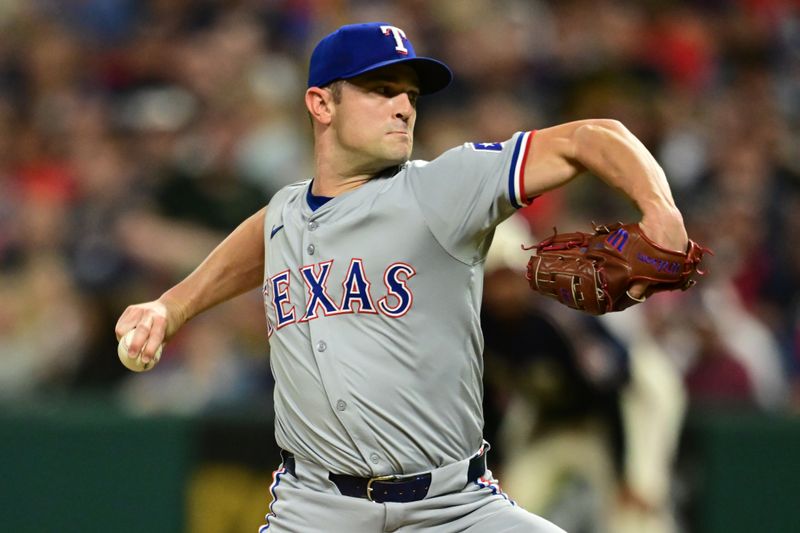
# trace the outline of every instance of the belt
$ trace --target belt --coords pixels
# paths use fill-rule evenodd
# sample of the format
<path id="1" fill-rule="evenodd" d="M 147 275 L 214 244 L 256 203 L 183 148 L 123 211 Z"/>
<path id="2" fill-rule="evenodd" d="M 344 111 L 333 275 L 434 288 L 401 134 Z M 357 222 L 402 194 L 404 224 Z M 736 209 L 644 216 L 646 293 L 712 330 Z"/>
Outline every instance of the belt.
<path id="1" fill-rule="evenodd" d="M 431 485 L 432 474 L 428 472 L 419 474 L 405 475 L 389 475 L 366 478 L 341 474 L 329 473 L 328 477 L 338 488 L 342 495 L 361 498 L 380 503 L 388 502 L 403 503 L 418 501 L 425 498 Z M 484 451 L 469 460 L 466 484 L 475 481 L 483 475 L 486 470 L 486 455 Z M 281 450 L 283 465 L 287 472 L 296 477 L 296 463 L 294 455 L 287 451 Z"/>

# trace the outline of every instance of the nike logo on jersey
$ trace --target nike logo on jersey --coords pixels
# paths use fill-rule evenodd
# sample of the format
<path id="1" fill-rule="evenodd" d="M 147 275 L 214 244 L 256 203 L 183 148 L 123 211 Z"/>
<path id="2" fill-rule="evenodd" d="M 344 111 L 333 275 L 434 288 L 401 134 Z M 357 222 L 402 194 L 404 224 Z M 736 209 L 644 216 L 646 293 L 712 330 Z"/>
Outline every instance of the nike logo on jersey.
<path id="1" fill-rule="evenodd" d="M 325 316 L 333 316 L 343 314 L 380 314 L 392 318 L 400 318 L 410 310 L 413 304 L 413 294 L 406 282 L 416 274 L 415 268 L 405 263 L 397 262 L 389 265 L 384 272 L 384 293 L 376 302 L 372 294 L 372 285 L 366 275 L 362 259 L 352 258 L 342 282 L 336 285 L 342 287 L 341 293 L 336 299 L 329 293 L 328 282 L 334 259 L 298 268 L 299 278 L 304 283 L 307 296 L 305 304 L 302 309 L 292 303 L 290 289 L 293 278 L 288 269 L 276 274 L 265 281 L 263 291 L 265 306 L 270 304 L 275 316 L 274 322 L 268 312 L 268 335 L 290 324 L 306 322 Z"/>
<path id="2" fill-rule="evenodd" d="M 284 226 L 283 224 L 278 226 L 273 226 L 273 227 L 270 234 L 270 239 L 272 239 L 278 231 L 280 231 Z"/>

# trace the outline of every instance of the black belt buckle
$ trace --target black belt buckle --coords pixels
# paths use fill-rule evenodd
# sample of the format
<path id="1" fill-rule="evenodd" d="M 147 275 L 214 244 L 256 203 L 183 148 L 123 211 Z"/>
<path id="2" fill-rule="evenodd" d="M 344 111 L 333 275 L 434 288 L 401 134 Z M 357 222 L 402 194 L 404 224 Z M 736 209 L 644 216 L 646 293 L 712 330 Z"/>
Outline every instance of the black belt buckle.
<path id="1" fill-rule="evenodd" d="M 394 475 L 383 475 L 385 476 L 380 476 L 369 478 L 367 482 L 366 489 L 366 497 L 369 501 L 376 502 L 372 496 L 373 489 L 374 491 L 373 483 L 378 482 L 391 482 L 400 480 L 402 476 Z M 382 503 L 381 501 L 376 503 Z"/>
<path id="2" fill-rule="evenodd" d="M 432 475 L 429 473 L 413 475 L 392 475 L 378 476 L 366 479 L 366 488 L 363 484 L 358 492 L 351 492 L 352 495 L 377 503 L 393 502 L 398 503 L 405 503 L 422 500 L 427 494 L 431 484 Z M 341 490 L 343 486 L 339 485 Z"/>

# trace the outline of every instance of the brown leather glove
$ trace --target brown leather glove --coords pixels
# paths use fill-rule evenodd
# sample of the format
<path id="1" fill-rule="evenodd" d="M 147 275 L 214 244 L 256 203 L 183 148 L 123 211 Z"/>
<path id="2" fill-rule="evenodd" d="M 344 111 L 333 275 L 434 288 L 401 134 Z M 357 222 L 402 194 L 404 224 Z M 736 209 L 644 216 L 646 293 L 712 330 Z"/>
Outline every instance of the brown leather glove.
<path id="1" fill-rule="evenodd" d="M 690 240 L 685 253 L 665 249 L 652 242 L 641 230 L 638 224 L 597 225 L 593 234 L 580 232 L 560 234 L 556 233 L 535 246 L 535 254 L 529 259 L 527 278 L 533 290 L 556 299 L 564 305 L 595 315 L 622 310 L 643 301 L 653 293 L 678 289 L 685 290 L 696 282 L 690 278 L 694 273 L 705 274 L 698 267 L 707 249 Z M 632 284 L 639 280 L 650 281 L 643 298 L 633 298 L 628 291 Z"/>

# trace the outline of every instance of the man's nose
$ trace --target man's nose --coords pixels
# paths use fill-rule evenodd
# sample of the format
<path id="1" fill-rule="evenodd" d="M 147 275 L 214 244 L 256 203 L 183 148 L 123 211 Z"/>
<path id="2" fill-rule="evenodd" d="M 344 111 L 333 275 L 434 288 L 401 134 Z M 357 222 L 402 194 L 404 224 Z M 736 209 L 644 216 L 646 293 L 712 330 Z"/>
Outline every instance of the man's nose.
<path id="1" fill-rule="evenodd" d="M 400 93 L 395 98 L 396 103 L 395 116 L 407 122 L 413 114 L 415 109 L 411 101 L 410 96 L 406 93 Z"/>

